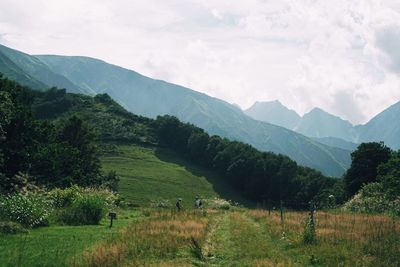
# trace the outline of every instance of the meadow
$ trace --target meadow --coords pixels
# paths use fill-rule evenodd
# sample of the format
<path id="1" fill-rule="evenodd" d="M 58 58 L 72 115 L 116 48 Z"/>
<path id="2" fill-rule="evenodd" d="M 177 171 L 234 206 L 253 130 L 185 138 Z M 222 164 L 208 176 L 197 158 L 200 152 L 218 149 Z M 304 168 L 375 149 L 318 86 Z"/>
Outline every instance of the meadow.
<path id="1" fill-rule="evenodd" d="M 155 210 L 148 210 L 147 217 L 142 220 L 123 229 L 120 234 L 106 241 L 101 242 L 84 253 L 83 259 L 78 266 L 399 266 L 400 230 L 398 218 L 392 218 L 381 216 L 371 216 L 345 213 L 319 212 L 315 213 L 316 225 L 316 242 L 312 244 L 304 244 L 303 239 L 304 227 L 308 214 L 304 212 L 285 212 L 283 225 L 278 212 L 269 213 L 264 210 L 253 210 L 233 208 L 232 210 L 210 210 L 198 211 L 190 210 L 182 212 Z"/>
<path id="2" fill-rule="evenodd" d="M 121 179 L 119 192 L 124 199 L 126 206 L 117 210 L 118 218 L 114 223 L 114 227 L 110 229 L 106 217 L 99 225 L 89 226 L 76 226 L 54 225 L 32 229 L 26 234 L 0 235 L 0 266 L 379 266 L 400 267 L 400 226 L 398 217 L 349 213 L 339 210 L 315 211 L 315 240 L 311 243 L 304 243 L 304 236 L 306 223 L 309 216 L 308 212 L 291 211 L 285 210 L 282 222 L 279 212 L 260 209 L 252 209 L 251 203 L 241 202 L 240 196 L 222 182 L 216 174 L 190 164 L 181 157 L 167 149 L 129 145 L 110 145 L 103 148 L 102 165 L 105 170 L 116 170 Z M 204 199 L 205 210 L 193 210 L 193 202 L 195 195 L 199 195 Z M 184 208 L 183 212 L 176 212 L 173 204 L 178 196 L 184 199 Z M 239 207 L 222 200 L 222 198 L 235 200 L 247 205 Z M 163 208 L 151 205 L 160 201 L 168 202 L 170 205 Z"/>

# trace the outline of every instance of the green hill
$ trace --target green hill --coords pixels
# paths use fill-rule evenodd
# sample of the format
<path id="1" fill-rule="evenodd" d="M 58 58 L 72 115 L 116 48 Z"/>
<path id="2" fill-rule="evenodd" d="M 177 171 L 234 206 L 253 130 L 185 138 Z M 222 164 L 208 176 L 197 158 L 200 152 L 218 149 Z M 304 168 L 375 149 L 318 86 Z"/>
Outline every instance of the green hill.
<path id="1" fill-rule="evenodd" d="M 293 131 L 268 123 L 255 120 L 246 115 L 242 110 L 224 101 L 181 86 L 150 78 L 133 71 L 116 66 L 97 59 L 86 57 L 45 55 L 35 56 L 55 72 L 67 78 L 79 87 L 98 93 L 106 93 L 129 111 L 139 115 L 154 118 L 158 115 L 170 115 L 175 116 L 184 122 L 192 123 L 211 134 L 247 143 L 262 151 L 268 151 L 288 156 L 301 165 L 317 169 L 327 175 L 340 177 L 350 165 L 350 152 L 344 149 L 334 148 L 319 143 Z"/>
<path id="2" fill-rule="evenodd" d="M 142 206 L 148 206 L 151 202 L 163 200 L 168 200 L 173 205 L 177 198 L 182 198 L 185 207 L 187 205 L 191 206 L 195 197 L 207 198 L 220 197 L 233 200 L 241 203 L 248 204 L 248 202 L 242 198 L 214 172 L 204 169 L 189 162 L 174 152 L 168 149 L 149 146 L 129 145 L 109 145 L 104 149 L 104 153 L 101 158 L 103 169 L 106 171 L 115 170 L 120 178 L 119 189 L 119 193 L 130 203 Z"/>

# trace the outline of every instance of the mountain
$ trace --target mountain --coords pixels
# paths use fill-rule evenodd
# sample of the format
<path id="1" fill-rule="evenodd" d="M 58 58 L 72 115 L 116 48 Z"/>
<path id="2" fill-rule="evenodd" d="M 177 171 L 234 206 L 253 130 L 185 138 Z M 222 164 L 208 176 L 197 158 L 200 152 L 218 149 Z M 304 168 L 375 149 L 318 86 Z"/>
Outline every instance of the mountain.
<path id="1" fill-rule="evenodd" d="M 292 129 L 297 126 L 301 119 L 300 115 L 299 115 L 294 111 L 289 109 L 283 105 L 277 100 L 273 101 L 265 102 L 256 102 L 249 108 L 245 112 L 246 114 L 255 119 L 273 124 L 284 127 L 288 129 Z"/>
<path id="2" fill-rule="evenodd" d="M 43 55 L 37 57 L 54 71 L 67 78 L 78 86 L 92 92 L 101 93 L 106 93 L 131 112 L 152 118 L 166 114 L 177 116 L 182 121 L 189 122 L 204 129 L 209 133 L 248 143 L 263 151 L 270 151 L 281 154 L 287 155 L 298 162 L 299 164 L 315 168 L 328 175 L 339 176 L 346 170 L 350 162 L 349 151 L 324 145 L 287 129 L 267 123 L 255 120 L 246 115 L 237 107 L 219 99 L 194 91 L 184 87 L 146 77 L 136 72 L 112 65 L 100 60 L 84 57 L 74 57 Z"/>
<path id="3" fill-rule="evenodd" d="M 356 132 L 351 123 L 342 119 L 339 117 L 330 114 L 319 108 L 313 108 L 310 112 L 305 114 L 301 119 L 300 123 L 292 130 L 294 130 L 307 136 L 320 138 L 325 137 L 333 137 L 343 139 L 349 141 L 354 141 L 356 134 Z"/>
<path id="4" fill-rule="evenodd" d="M 364 125 L 356 126 L 358 134 L 358 142 L 377 141 L 382 141 L 391 148 L 396 150 L 400 149 L 400 102 L 398 102 L 377 115 L 366 124 Z"/>
<path id="5" fill-rule="evenodd" d="M 332 147 L 336 147 L 351 151 L 353 151 L 357 148 L 359 144 L 358 144 L 348 141 L 339 138 L 331 137 L 326 137 L 318 138 L 314 137 L 312 139 L 318 142 Z"/>
<path id="6" fill-rule="evenodd" d="M 42 90 L 52 87 L 65 88 L 70 92 L 87 94 L 92 93 L 81 88 L 70 81 L 66 77 L 54 72 L 46 65 L 36 57 L 29 55 L 2 45 L 0 45 L 0 72 L 10 79 L 15 80 L 24 85 L 29 86 L 35 89 Z"/>
<path id="7" fill-rule="evenodd" d="M 5 76 L 12 80 L 19 81 L 19 83 L 25 86 L 28 86 L 35 89 L 42 89 L 48 87 L 43 83 L 42 83 L 23 71 L 23 70 L 6 56 L 0 51 L 0 72 Z"/>

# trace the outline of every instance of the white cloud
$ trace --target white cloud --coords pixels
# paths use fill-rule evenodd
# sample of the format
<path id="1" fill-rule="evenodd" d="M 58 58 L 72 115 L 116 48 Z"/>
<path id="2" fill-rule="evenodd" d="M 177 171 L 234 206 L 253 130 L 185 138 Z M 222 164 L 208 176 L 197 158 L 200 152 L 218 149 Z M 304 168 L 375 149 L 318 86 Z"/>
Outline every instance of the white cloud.
<path id="1" fill-rule="evenodd" d="M 0 43 L 34 54 L 40 53 L 93 56 L 140 72 L 146 75 L 180 84 L 247 107 L 255 101 L 278 99 L 301 114 L 317 106 L 357 123 L 364 122 L 382 110 L 400 99 L 400 54 L 398 48 L 400 44 L 400 4 L 395 0 L 339 0 L 335 1 L 317 0 L 239 0 L 235 1 L 217 0 L 147 0 L 67 0 L 50 1 L 42 0 L 2 0 L 0 4 Z"/>

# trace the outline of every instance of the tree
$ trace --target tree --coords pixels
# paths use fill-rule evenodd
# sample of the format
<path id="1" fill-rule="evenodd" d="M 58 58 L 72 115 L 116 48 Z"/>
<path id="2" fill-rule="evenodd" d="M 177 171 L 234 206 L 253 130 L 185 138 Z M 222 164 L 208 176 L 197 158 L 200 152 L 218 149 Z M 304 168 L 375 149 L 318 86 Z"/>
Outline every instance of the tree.
<path id="1" fill-rule="evenodd" d="M 400 151 L 392 154 L 391 158 L 385 163 L 381 164 L 378 168 L 378 181 L 380 181 L 385 192 L 390 199 L 395 199 L 400 197 Z"/>
<path id="2" fill-rule="evenodd" d="M 195 132 L 191 134 L 187 145 L 190 156 L 195 159 L 203 160 L 205 152 L 206 149 L 208 144 L 209 138 L 208 134 L 207 134 L 203 132 Z"/>
<path id="3" fill-rule="evenodd" d="M 346 173 L 344 177 L 347 193 L 351 196 L 355 194 L 363 185 L 377 180 L 377 169 L 379 165 L 388 161 L 390 157 L 391 153 L 391 149 L 387 147 L 382 143 L 372 142 L 370 143 L 362 143 L 351 155 L 352 161 L 351 165 L 349 169 Z"/>
<path id="4" fill-rule="evenodd" d="M 94 142 L 95 142 L 96 135 L 93 129 L 88 124 L 78 117 L 74 115 L 65 121 L 61 128 L 59 135 L 59 142 L 64 144 L 65 147 L 69 147 L 77 153 L 74 166 L 76 167 L 67 174 L 71 176 L 74 183 L 85 186 L 101 183 L 98 180 L 101 179 L 100 162 L 97 147 Z"/>

